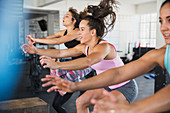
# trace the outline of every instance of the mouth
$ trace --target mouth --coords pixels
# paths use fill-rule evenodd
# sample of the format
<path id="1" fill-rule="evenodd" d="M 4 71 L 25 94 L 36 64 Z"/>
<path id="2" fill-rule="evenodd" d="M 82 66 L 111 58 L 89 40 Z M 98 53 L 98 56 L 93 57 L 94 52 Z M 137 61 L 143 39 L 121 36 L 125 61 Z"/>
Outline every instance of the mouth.
<path id="1" fill-rule="evenodd" d="M 82 38 L 80 35 L 79 39 L 81 40 Z"/>
<path id="2" fill-rule="evenodd" d="M 164 34 L 164 37 L 165 39 L 170 38 L 170 34 Z"/>

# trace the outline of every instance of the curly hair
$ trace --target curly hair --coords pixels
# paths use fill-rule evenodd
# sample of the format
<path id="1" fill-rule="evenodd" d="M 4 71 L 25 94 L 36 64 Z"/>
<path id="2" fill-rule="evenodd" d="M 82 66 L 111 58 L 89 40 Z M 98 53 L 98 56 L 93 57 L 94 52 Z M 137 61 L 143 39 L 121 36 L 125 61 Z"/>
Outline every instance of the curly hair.
<path id="1" fill-rule="evenodd" d="M 117 2 L 114 0 L 101 0 L 101 1 L 98 6 L 94 5 L 88 5 L 88 7 L 82 12 L 80 12 L 80 16 L 82 19 L 83 20 L 87 20 L 88 22 L 88 24 L 91 30 L 95 28 L 97 33 L 96 33 L 98 37 L 103 38 L 104 33 L 105 35 L 110 31 L 113 29 L 115 22 L 116 18 L 116 14 L 113 10 L 113 6 L 116 10 L 117 6 Z"/>

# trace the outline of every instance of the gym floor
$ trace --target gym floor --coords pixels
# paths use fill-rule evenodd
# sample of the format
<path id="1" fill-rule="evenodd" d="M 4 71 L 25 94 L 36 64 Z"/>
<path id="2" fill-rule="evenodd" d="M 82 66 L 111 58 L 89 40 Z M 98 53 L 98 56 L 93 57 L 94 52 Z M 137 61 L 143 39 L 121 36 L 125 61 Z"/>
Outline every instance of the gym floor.
<path id="1" fill-rule="evenodd" d="M 47 93 L 45 88 L 37 87 L 39 88 L 32 87 L 35 82 L 39 83 L 36 81 L 31 81 L 30 78 L 30 65 L 28 61 L 27 63 L 21 64 L 24 66 L 22 66 L 23 68 L 20 73 L 22 75 L 20 80 L 21 82 L 19 84 L 17 89 L 16 90 L 15 96 L 12 98 L 11 99 L 29 98 L 30 97 L 38 97 L 42 99 L 50 105 L 50 113 L 57 113 L 52 107 L 51 105 L 55 95 L 55 92 Z M 141 76 L 136 78 L 135 79 L 138 85 L 138 96 L 135 101 L 142 99 L 153 94 L 154 92 L 154 79 L 148 79 L 144 78 L 144 75 Z M 79 93 L 80 92 L 75 92 L 69 100 L 63 105 L 68 113 L 75 113 L 76 111 L 75 103 L 75 99 L 78 97 Z M 41 75 L 40 78 L 46 76 L 44 75 L 49 74 L 49 70 L 48 69 L 44 69 L 41 71 Z"/>

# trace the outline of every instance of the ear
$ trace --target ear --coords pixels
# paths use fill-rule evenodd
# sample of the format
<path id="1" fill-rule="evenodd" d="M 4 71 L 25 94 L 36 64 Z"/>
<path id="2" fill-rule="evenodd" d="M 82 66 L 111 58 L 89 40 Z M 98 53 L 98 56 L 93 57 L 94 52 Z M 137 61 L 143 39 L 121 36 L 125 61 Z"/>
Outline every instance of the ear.
<path id="1" fill-rule="evenodd" d="M 73 23 L 75 24 L 76 23 L 76 19 L 74 19 Z"/>
<path id="2" fill-rule="evenodd" d="M 91 31 L 91 35 L 94 36 L 96 36 L 96 29 L 92 29 Z"/>

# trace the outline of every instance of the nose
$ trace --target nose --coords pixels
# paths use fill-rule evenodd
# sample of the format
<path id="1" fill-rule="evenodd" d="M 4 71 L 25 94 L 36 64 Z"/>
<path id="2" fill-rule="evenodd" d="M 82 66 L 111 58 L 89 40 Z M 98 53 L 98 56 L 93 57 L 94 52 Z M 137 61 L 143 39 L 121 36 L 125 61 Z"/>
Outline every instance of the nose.
<path id="1" fill-rule="evenodd" d="M 76 34 L 81 35 L 81 31 L 79 30 L 80 31 Z"/>
<path id="2" fill-rule="evenodd" d="M 161 28 L 161 31 L 166 31 L 168 29 L 166 21 L 165 21 L 163 22 L 162 22 L 161 26 L 160 30 Z"/>

